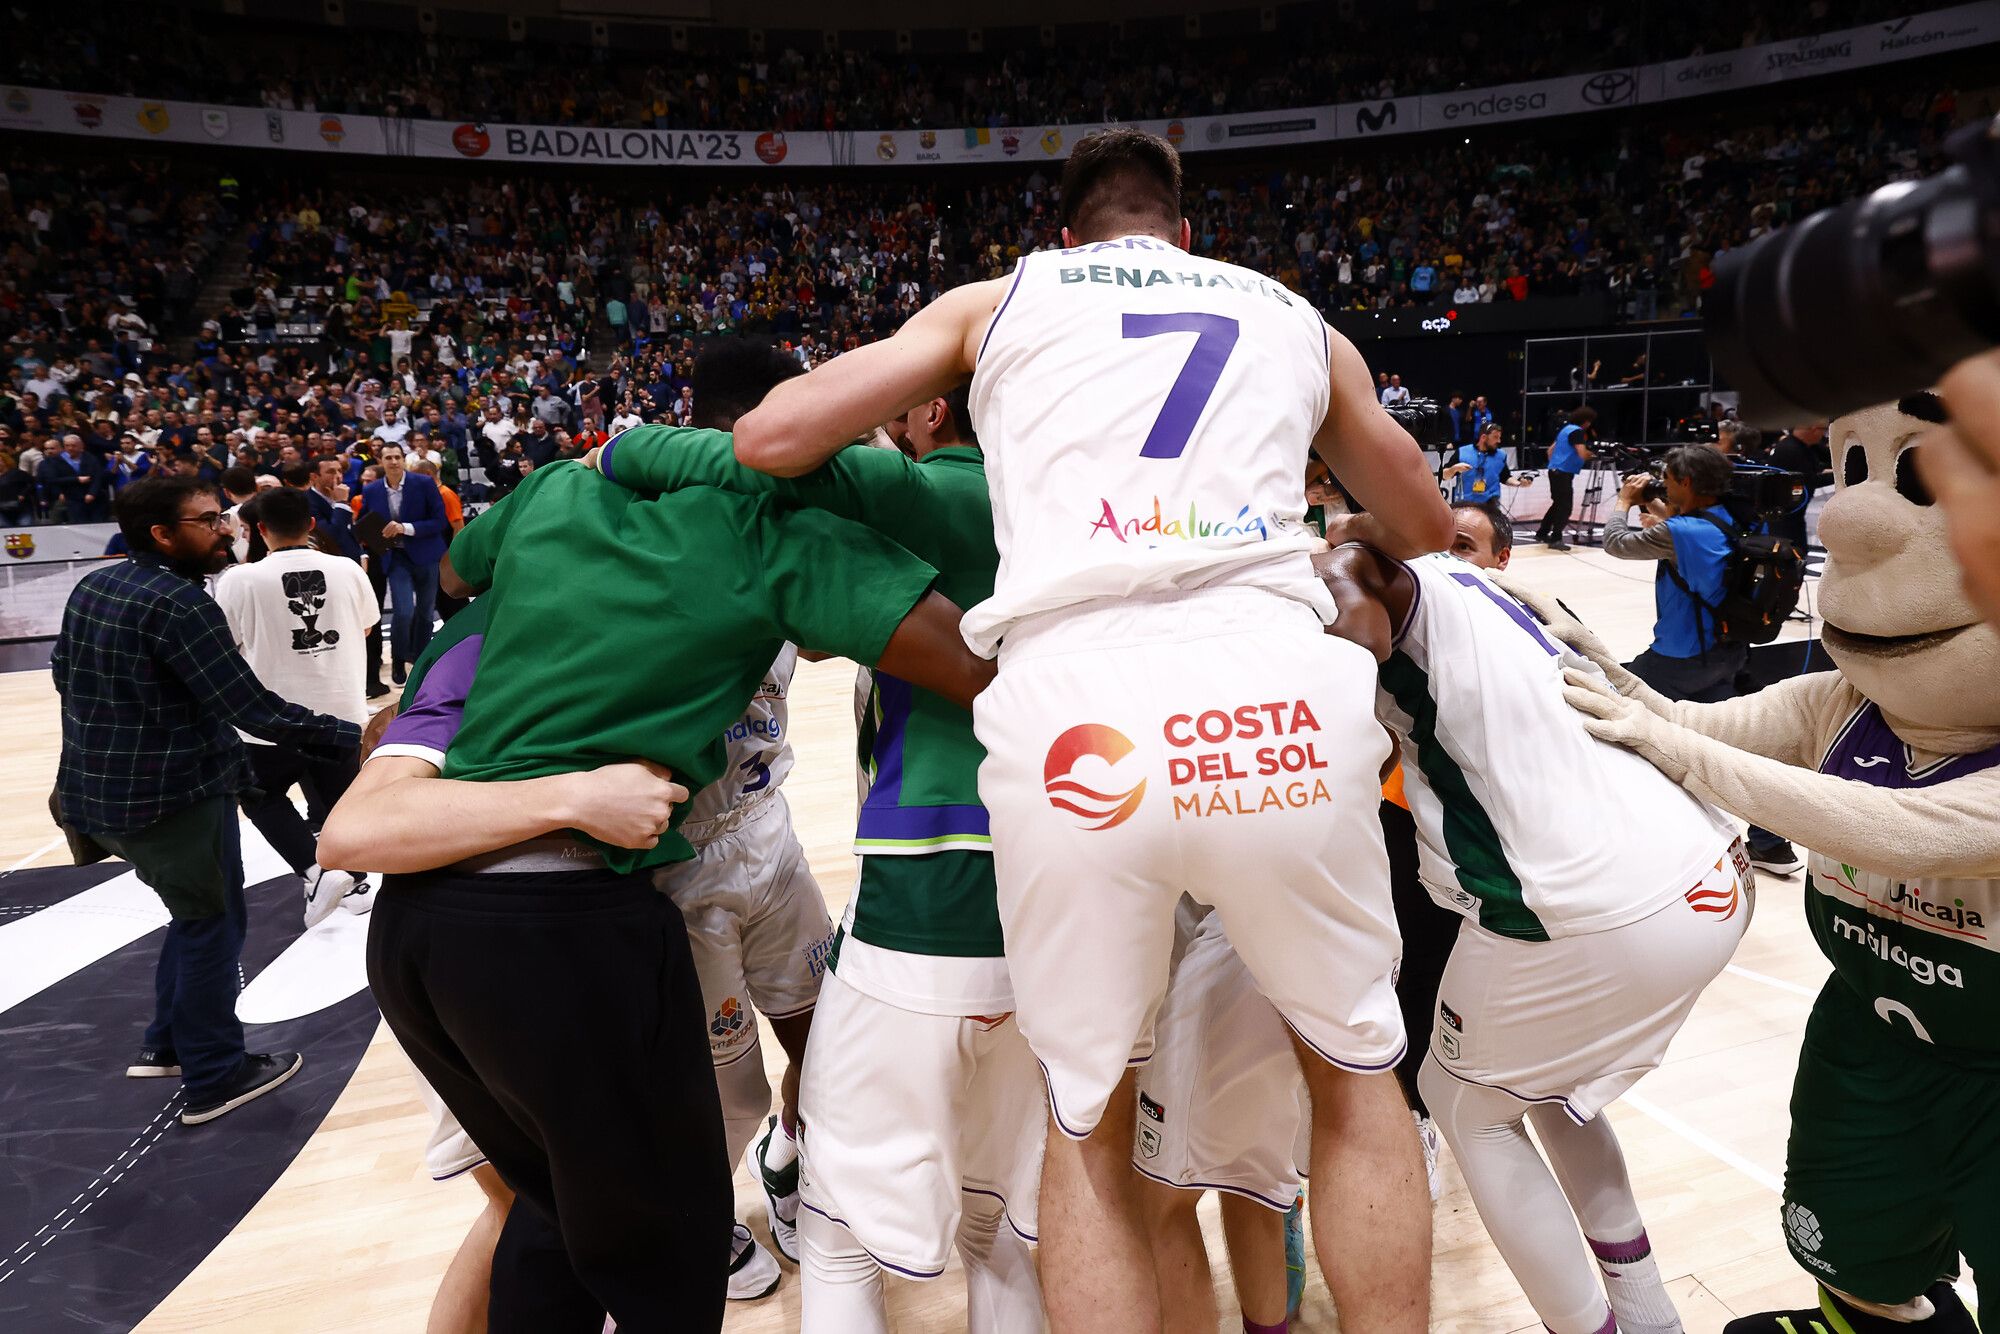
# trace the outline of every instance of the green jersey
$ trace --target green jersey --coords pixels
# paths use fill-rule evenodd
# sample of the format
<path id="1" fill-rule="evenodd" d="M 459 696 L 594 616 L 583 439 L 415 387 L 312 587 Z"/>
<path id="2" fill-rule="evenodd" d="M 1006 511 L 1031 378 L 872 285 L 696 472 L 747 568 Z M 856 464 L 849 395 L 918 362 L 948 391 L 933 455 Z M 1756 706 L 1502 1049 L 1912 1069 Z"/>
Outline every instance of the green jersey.
<path id="1" fill-rule="evenodd" d="M 483 593 L 487 622 L 478 668 L 443 770 L 448 779 L 499 781 L 578 771 L 639 757 L 665 765 L 693 792 L 716 780 L 726 764 L 722 732 L 744 710 L 785 641 L 872 662 L 937 577 L 932 568 L 875 531 L 826 512 L 782 506 L 772 499 L 705 488 L 649 497 L 613 484 L 589 470 L 565 461 L 535 470 L 516 490 L 457 535 L 450 556 L 455 572 Z M 676 831 L 650 850 L 604 848 L 607 863 L 621 872 L 692 857 L 693 849 Z"/>
<path id="2" fill-rule="evenodd" d="M 860 726 L 861 765 L 870 780 L 857 821 L 856 850 L 865 861 L 831 966 L 852 983 L 864 969 L 857 957 L 889 950 L 928 959 L 907 982 L 863 987 L 910 1008 L 971 1005 L 975 1014 L 1010 1008 L 992 869 L 987 814 L 979 799 L 977 774 L 985 753 L 973 734 L 971 714 L 946 699 L 877 671 L 874 675 Z M 812 507 L 866 524 L 938 568 L 938 590 L 965 608 L 991 596 L 998 563 L 983 458 L 974 447 L 942 447 L 916 462 L 895 451 L 853 445 L 807 476 L 779 479 L 736 464 L 731 436 L 721 432 L 644 425 L 624 432 L 604 448 L 599 467 L 619 483 L 648 491 L 714 486 Z M 876 958 L 864 970 L 872 974 L 909 972 Z"/>

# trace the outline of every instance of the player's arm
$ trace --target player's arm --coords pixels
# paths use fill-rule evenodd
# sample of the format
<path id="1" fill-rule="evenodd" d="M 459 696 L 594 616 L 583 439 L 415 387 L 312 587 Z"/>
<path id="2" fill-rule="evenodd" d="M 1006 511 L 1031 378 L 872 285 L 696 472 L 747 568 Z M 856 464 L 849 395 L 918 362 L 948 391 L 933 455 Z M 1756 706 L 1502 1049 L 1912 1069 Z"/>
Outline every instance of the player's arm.
<path id="1" fill-rule="evenodd" d="M 764 514 L 760 533 L 776 628 L 803 648 L 827 651 L 882 670 L 966 707 L 993 677 L 996 665 L 971 653 L 958 628 L 963 609 L 931 588 L 937 571 L 875 530 L 811 509 Z"/>
<path id="2" fill-rule="evenodd" d="M 781 476 L 798 476 L 814 469 L 847 444 L 881 424 L 961 384 L 972 372 L 980 339 L 1012 280 L 998 279 L 955 288 L 915 315 L 892 337 L 843 354 L 802 376 L 775 386 L 758 406 L 737 421 L 734 433 L 735 456 L 748 467 Z"/>
<path id="3" fill-rule="evenodd" d="M 1414 577 L 1402 565 L 1367 546 L 1351 542 L 1315 556 L 1314 567 L 1334 600 L 1339 615 L 1326 632 L 1349 640 L 1368 650 L 1380 663 L 1388 659 L 1397 635 L 1409 615 L 1414 595 Z"/>
<path id="4" fill-rule="evenodd" d="M 461 599 L 476 596 L 490 586 L 499 555 L 512 522 L 527 500 L 543 482 L 531 473 L 511 492 L 489 507 L 453 537 L 440 566 L 440 588 L 449 595 Z M 537 471 L 552 475 L 557 464 Z"/>
<path id="5" fill-rule="evenodd" d="M 1330 400 L 1325 420 L 1313 443 L 1315 451 L 1379 525 L 1378 544 L 1391 556 L 1405 559 L 1446 548 L 1453 536 L 1453 523 L 1426 457 L 1406 431 L 1383 409 L 1374 394 L 1372 377 L 1356 348 L 1344 337 L 1330 329 Z"/>
<path id="6" fill-rule="evenodd" d="M 915 535 L 904 531 L 913 519 L 926 519 L 934 504 L 919 466 L 900 452 L 851 443 L 814 470 L 796 477 L 775 476 L 738 463 L 731 434 L 719 431 L 646 425 L 629 430 L 587 460 L 613 482 L 640 493 L 657 494 L 695 486 L 709 486 L 747 495 L 770 495 L 868 525 L 909 547 Z"/>

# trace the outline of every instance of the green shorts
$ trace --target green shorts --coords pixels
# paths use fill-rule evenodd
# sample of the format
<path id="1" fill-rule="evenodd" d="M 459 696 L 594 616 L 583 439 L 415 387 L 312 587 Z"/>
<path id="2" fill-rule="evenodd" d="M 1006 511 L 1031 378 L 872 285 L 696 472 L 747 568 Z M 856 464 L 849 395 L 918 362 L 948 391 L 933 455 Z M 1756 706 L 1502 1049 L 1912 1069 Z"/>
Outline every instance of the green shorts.
<path id="1" fill-rule="evenodd" d="M 1808 1022 L 1791 1104 L 1792 1121 L 1783 1206 L 1784 1237 L 1798 1263 L 1823 1282 L 1858 1298 L 1886 1304 L 1905 1302 L 1942 1278 L 1957 1277 L 1961 1252 L 1982 1279 L 2000 1278 L 2000 1074 L 1965 1069 L 1897 1037 L 1837 975 L 1821 991 Z"/>

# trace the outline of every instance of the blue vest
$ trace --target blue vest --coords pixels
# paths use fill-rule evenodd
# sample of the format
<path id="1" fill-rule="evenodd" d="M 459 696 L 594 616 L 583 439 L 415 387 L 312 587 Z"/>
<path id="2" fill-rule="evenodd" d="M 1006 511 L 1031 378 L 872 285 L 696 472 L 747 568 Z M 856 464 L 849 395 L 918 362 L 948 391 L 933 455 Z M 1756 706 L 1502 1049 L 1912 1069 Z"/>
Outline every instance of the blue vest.
<path id="1" fill-rule="evenodd" d="M 1705 518 L 1686 514 L 1665 521 L 1676 552 L 1673 571 L 1662 561 L 1655 580 L 1656 622 L 1651 651 L 1665 658 L 1693 659 L 1715 645 L 1715 608 L 1724 596 L 1727 566 L 1733 543 L 1730 537 Z M 1734 526 L 1729 512 L 1719 504 L 1702 512 Z M 1695 596 L 1691 597 L 1673 578 L 1675 571 Z"/>
<path id="2" fill-rule="evenodd" d="M 1507 462 L 1503 452 L 1496 450 L 1490 454 L 1482 454 L 1476 445 L 1466 445 L 1459 450 L 1457 460 L 1470 468 L 1456 479 L 1455 501 L 1489 502 L 1498 497 L 1502 477 L 1507 469 Z"/>
<path id="3" fill-rule="evenodd" d="M 1582 470 L 1583 460 L 1572 442 L 1581 429 L 1575 423 L 1564 427 L 1559 431 L 1551 448 L 1548 465 L 1549 471 L 1575 474 Z"/>

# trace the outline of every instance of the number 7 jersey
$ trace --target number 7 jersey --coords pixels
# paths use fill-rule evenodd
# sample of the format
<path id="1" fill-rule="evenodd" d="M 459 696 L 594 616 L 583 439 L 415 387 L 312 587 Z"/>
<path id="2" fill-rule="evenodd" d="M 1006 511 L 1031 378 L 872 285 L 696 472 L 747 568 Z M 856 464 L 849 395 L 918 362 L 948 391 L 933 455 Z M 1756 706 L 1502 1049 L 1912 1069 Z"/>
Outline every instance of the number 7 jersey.
<path id="1" fill-rule="evenodd" d="M 1023 257 L 983 339 L 971 384 L 970 413 L 986 457 L 1000 562 L 994 595 L 966 615 L 963 630 L 973 649 L 990 655 L 1015 621 L 1084 602 L 1220 585 L 1261 587 L 1305 602 L 1331 623 L 1334 607 L 1308 562 L 1317 541 L 1304 524 L 1304 476 L 1310 444 L 1328 411 L 1330 335 L 1310 302 L 1251 269 L 1189 254 L 1157 238 L 1133 236 Z"/>

